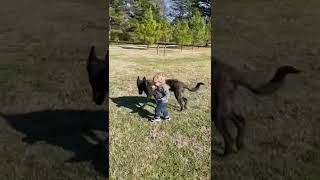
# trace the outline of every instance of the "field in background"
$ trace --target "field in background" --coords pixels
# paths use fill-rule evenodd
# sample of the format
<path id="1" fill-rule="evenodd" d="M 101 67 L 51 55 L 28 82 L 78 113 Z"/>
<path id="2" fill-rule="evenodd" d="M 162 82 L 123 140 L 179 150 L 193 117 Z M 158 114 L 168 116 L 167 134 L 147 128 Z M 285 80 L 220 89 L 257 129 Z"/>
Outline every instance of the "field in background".
<path id="1" fill-rule="evenodd" d="M 110 179 L 156 179 L 160 178 L 167 179 L 209 179 L 210 175 L 210 137 L 211 130 L 210 126 L 211 122 L 210 111 L 211 104 L 210 97 L 210 90 L 211 86 L 210 81 L 210 48 L 202 48 L 191 50 L 167 49 L 166 56 L 158 55 L 155 48 L 146 49 L 140 46 L 130 45 L 110 45 L 110 71 L 109 75 L 110 85 L 110 97 L 109 101 L 110 105 L 109 125 L 110 141 Z M 169 104 L 168 109 L 172 119 L 170 122 L 153 123 L 148 121 L 148 118 L 153 116 L 155 104 L 151 102 L 143 109 L 138 108 L 145 101 L 145 95 L 139 95 L 138 92 L 136 82 L 138 76 L 151 79 L 154 74 L 159 71 L 166 72 L 169 78 L 176 78 L 181 80 L 191 86 L 195 86 L 197 82 L 204 82 L 199 91 L 194 93 L 186 91 L 186 95 L 189 101 L 189 109 L 182 112 L 178 112 L 179 107 L 172 92 Z"/>

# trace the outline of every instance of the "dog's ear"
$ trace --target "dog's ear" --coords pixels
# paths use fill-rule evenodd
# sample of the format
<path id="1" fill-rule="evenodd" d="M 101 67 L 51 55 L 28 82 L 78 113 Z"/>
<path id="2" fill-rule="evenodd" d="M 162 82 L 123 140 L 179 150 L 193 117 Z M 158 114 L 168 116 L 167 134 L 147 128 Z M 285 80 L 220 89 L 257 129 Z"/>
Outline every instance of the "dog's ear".
<path id="1" fill-rule="evenodd" d="M 88 66 L 92 64 L 92 62 L 96 60 L 95 46 L 92 46 L 90 50 L 90 51 L 87 63 Z"/>
<path id="2" fill-rule="evenodd" d="M 137 84 L 140 84 L 140 80 L 141 81 L 139 76 L 138 75 Z"/>

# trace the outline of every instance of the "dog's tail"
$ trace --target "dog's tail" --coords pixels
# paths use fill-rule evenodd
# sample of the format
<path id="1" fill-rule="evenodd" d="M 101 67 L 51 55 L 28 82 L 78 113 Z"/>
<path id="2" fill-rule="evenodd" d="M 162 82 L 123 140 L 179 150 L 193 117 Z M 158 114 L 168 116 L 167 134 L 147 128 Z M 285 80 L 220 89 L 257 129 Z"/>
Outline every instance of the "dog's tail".
<path id="1" fill-rule="evenodd" d="M 192 92 L 198 91 L 197 90 L 201 87 L 199 86 L 204 85 L 204 83 L 201 82 L 197 83 L 197 85 L 195 87 L 190 89 L 189 87 L 185 86 L 185 88 Z"/>
<path id="2" fill-rule="evenodd" d="M 261 85 L 257 87 L 253 87 L 250 83 L 249 84 L 246 78 L 240 78 L 239 80 L 239 84 L 244 87 L 248 89 L 255 94 L 260 95 L 269 95 L 273 93 L 282 87 L 284 83 L 285 77 L 289 74 L 296 74 L 301 72 L 301 71 L 291 66 L 283 66 L 279 68 L 278 68 L 275 74 L 272 79 L 268 82 Z"/>

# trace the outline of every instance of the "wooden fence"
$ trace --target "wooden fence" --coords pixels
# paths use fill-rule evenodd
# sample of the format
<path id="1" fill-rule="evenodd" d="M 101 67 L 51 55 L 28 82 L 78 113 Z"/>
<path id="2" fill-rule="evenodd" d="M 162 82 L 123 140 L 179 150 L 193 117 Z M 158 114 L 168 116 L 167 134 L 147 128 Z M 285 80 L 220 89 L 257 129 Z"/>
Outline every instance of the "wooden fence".
<path id="1" fill-rule="evenodd" d="M 180 47 L 182 52 L 182 48 L 185 47 L 192 47 L 192 50 L 195 47 L 199 47 L 197 48 L 203 47 L 207 47 L 207 48 L 211 47 L 211 43 L 210 43 L 207 45 L 193 45 L 195 44 L 188 45 L 184 45 L 172 43 L 170 43 L 160 42 L 153 44 L 157 46 L 155 47 L 151 47 L 146 44 L 142 42 L 138 42 L 122 41 L 109 41 L 109 44 L 113 43 L 118 44 L 125 44 L 142 45 L 147 46 L 149 48 L 157 48 L 157 54 L 159 54 L 160 45 L 161 46 L 162 46 L 164 50 L 164 56 L 166 53 L 166 49 L 169 48 L 176 48 Z"/>

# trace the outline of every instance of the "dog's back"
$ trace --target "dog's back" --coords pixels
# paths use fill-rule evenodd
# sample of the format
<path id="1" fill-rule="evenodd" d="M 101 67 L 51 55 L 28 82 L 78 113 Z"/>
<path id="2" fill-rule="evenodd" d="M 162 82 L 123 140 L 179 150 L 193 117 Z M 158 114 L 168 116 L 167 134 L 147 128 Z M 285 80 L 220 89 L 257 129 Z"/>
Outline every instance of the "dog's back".
<path id="1" fill-rule="evenodd" d="M 301 71 L 291 66 L 283 66 L 279 67 L 271 80 L 256 87 L 253 86 L 250 82 L 250 77 L 239 71 L 237 69 L 230 65 L 224 63 L 218 60 L 214 57 L 213 58 L 213 72 L 214 84 L 215 88 L 219 90 L 219 89 L 228 85 L 228 83 L 229 83 L 235 87 L 235 88 L 240 85 L 248 89 L 252 92 L 258 95 L 268 95 L 273 93 L 283 86 L 285 77 L 289 74 L 296 74 L 300 72 Z"/>

